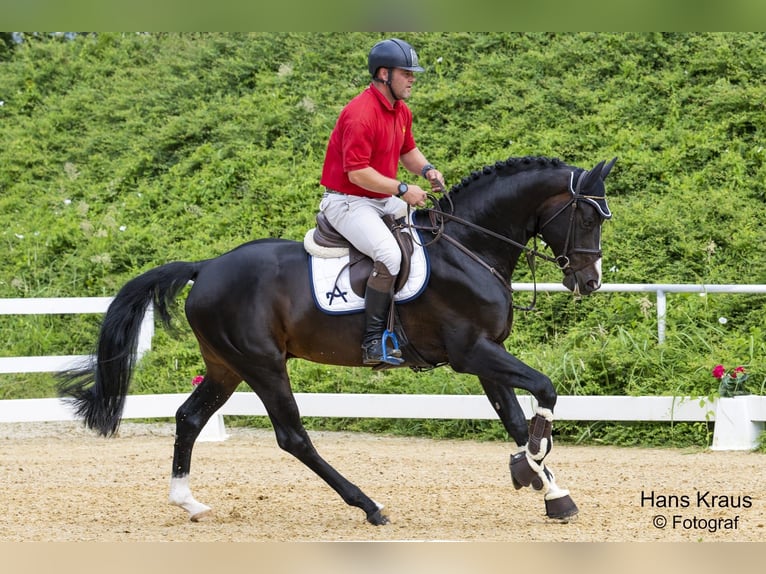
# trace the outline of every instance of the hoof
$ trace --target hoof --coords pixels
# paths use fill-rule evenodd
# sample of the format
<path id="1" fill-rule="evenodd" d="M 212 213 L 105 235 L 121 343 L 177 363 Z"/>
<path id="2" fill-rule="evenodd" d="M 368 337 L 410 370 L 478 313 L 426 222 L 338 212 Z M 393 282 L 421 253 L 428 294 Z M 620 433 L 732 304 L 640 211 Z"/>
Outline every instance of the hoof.
<path id="1" fill-rule="evenodd" d="M 572 499 L 569 495 L 566 495 L 561 497 L 549 500 L 545 500 L 546 512 L 547 517 L 553 519 L 567 522 L 578 514 L 578 508 Z"/>
<path id="2" fill-rule="evenodd" d="M 199 522 L 210 516 L 212 511 L 208 508 L 190 516 L 190 520 L 193 522 Z"/>
<path id="3" fill-rule="evenodd" d="M 375 526 L 379 526 L 384 525 L 389 523 L 389 518 L 382 513 L 382 509 L 378 509 L 372 513 L 367 515 L 367 521 Z"/>
<path id="4" fill-rule="evenodd" d="M 169 503 L 185 510 L 188 514 L 192 522 L 198 522 L 212 512 L 210 507 L 195 500 L 187 488 L 185 493 L 184 491 L 179 492 L 171 491 L 169 498 Z"/>
<path id="5" fill-rule="evenodd" d="M 536 490 L 541 490 L 543 487 L 543 483 L 537 471 L 532 468 L 524 451 L 511 456 L 510 468 L 513 485 L 517 490 L 530 485 Z"/>

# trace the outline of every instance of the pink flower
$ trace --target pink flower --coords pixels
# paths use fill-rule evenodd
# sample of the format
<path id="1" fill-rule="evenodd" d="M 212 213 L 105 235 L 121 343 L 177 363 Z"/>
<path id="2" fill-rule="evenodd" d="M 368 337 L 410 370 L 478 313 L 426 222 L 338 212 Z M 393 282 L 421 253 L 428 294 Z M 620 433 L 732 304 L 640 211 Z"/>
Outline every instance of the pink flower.
<path id="1" fill-rule="evenodd" d="M 725 367 L 721 364 L 719 364 L 714 367 L 712 374 L 716 379 L 720 379 L 724 376 L 725 372 Z"/>
<path id="2" fill-rule="evenodd" d="M 194 377 L 191 382 L 192 385 L 195 386 L 199 385 L 204 379 L 204 377 L 200 375 L 198 375 Z"/>

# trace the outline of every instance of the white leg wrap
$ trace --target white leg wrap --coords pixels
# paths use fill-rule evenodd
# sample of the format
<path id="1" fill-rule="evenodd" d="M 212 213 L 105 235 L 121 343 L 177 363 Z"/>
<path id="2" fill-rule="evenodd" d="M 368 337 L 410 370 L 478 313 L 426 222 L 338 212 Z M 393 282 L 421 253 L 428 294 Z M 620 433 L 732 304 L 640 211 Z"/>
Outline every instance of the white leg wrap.
<path id="1" fill-rule="evenodd" d="M 544 471 L 544 464 L 542 460 L 536 461 L 528 450 L 528 444 L 521 449 L 525 452 L 526 459 L 529 466 L 532 471 L 537 474 L 537 476 L 541 478 L 542 482 L 532 479 L 531 485 L 534 490 L 540 490 L 546 487 L 546 479 Z"/>
<path id="2" fill-rule="evenodd" d="M 189 475 L 177 478 L 171 478 L 169 502 L 186 510 L 189 514 L 192 521 L 197 521 L 210 512 L 211 508 L 195 500 L 191 492 L 189 484 Z"/>
<path id="3" fill-rule="evenodd" d="M 536 409 L 536 414 L 541 416 L 550 422 L 553 422 L 553 412 L 551 409 L 543 408 L 538 406 Z"/>
<path id="4" fill-rule="evenodd" d="M 557 499 L 566 496 L 570 494 L 568 490 L 560 488 L 555 482 L 555 478 L 553 472 L 543 466 L 543 471 L 544 479 L 541 475 L 545 488 L 544 499 L 549 500 Z"/>
<path id="5" fill-rule="evenodd" d="M 553 472 L 548 469 L 541 460 L 539 466 L 533 469 L 537 471 L 543 483 L 545 490 L 544 499 L 551 500 L 563 497 L 570 494 L 568 490 L 560 488 L 556 483 Z M 551 409 L 537 407 L 536 414 L 542 417 L 549 422 L 553 422 L 553 413 Z M 546 443 L 545 438 L 541 443 L 541 452 L 549 452 L 550 449 Z M 552 449 L 552 436 L 550 439 L 550 446 Z"/>
<path id="6" fill-rule="evenodd" d="M 570 494 L 568 490 L 561 488 L 556 484 L 554 475 L 552 471 L 548 469 L 542 461 L 535 461 L 527 450 L 526 455 L 527 461 L 532 470 L 536 473 L 540 480 L 541 484 L 537 484 L 533 480 L 532 487 L 536 490 L 544 490 L 544 499 L 551 500 L 563 497 Z M 526 445 L 519 450 L 526 451 Z"/>

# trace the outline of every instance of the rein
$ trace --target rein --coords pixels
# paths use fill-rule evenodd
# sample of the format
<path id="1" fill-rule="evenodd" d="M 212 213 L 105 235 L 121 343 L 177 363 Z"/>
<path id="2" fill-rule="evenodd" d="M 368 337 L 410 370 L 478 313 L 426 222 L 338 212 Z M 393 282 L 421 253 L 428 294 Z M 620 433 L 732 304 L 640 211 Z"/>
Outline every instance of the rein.
<path id="1" fill-rule="evenodd" d="M 571 269 L 568 255 L 570 238 L 578 199 L 594 200 L 599 198 L 582 195 L 580 189 L 583 176 L 586 172 L 582 172 L 578 177 L 575 187 L 574 182 L 574 171 L 570 175 L 570 189 L 572 196 L 569 200 L 533 232 L 534 244 L 533 248 L 467 220 L 446 212 L 440 208 L 426 208 L 431 222 L 431 227 L 412 225 L 413 228 L 423 231 L 430 231 L 435 238 L 422 245 L 425 247 L 443 238 L 490 272 L 512 294 L 513 289 L 509 281 L 499 272 L 473 252 L 454 238 L 444 233 L 445 220 L 450 220 L 475 230 L 525 251 L 528 264 L 532 273 L 534 287 L 532 303 L 526 307 L 512 305 L 516 309 L 525 311 L 534 310 L 537 296 L 534 258 L 536 257 L 555 264 L 563 271 Z M 546 226 L 571 205 L 572 209 L 563 254 L 553 257 L 537 250 L 537 237 Z M 578 248 L 572 248 L 571 252 L 588 253 L 600 256 L 601 250 Z M 431 194 L 427 195 L 435 206 L 439 206 L 438 199 Z M 450 207 L 453 208 L 451 198 L 446 194 Z"/>

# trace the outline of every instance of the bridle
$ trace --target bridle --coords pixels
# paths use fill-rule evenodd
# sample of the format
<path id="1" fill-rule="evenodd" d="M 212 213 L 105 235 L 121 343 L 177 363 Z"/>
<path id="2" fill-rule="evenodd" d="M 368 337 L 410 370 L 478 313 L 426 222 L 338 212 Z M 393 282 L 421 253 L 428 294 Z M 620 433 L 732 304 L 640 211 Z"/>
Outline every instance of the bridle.
<path id="1" fill-rule="evenodd" d="M 597 201 L 599 200 L 605 201 L 603 197 L 585 195 L 581 193 L 582 177 L 588 172 L 582 171 L 578 177 L 576 185 L 574 185 L 574 172 L 570 172 L 570 180 L 569 187 L 572 197 L 566 202 L 538 227 L 535 233 L 535 237 L 541 234 L 543 229 L 563 212 L 571 206 L 568 228 L 562 254 L 553 259 L 562 272 L 574 273 L 585 267 L 587 263 L 577 268 L 572 268 L 569 255 L 579 253 L 594 256 L 594 261 L 602 257 L 602 250 L 573 246 L 569 246 L 575 232 L 574 221 L 579 201 L 586 201 L 595 206 L 603 221 L 612 217 L 607 206 L 605 210 Z"/>
<path id="2" fill-rule="evenodd" d="M 534 258 L 538 258 L 546 261 L 555 263 L 562 272 L 569 274 L 579 271 L 582 267 L 572 269 L 570 255 L 580 253 L 592 255 L 597 259 L 602 255 L 601 249 L 593 249 L 574 246 L 569 246 L 574 233 L 574 220 L 579 201 L 586 201 L 595 206 L 602 220 L 612 217 L 608 207 L 602 207 L 597 201 L 605 198 L 598 196 L 589 196 L 581 193 L 582 180 L 587 171 L 581 171 L 575 184 L 575 172 L 570 173 L 569 190 L 573 196 L 541 224 L 537 225 L 533 234 L 534 244 L 532 248 L 503 235 L 464 219 L 442 209 L 436 197 L 431 194 L 427 195 L 435 207 L 424 209 L 428 213 L 431 227 L 412 225 L 416 229 L 430 232 L 434 236 L 431 241 L 424 243 L 424 247 L 443 239 L 449 242 L 486 269 L 501 282 L 506 289 L 512 293 L 513 289 L 509 281 L 496 269 L 454 238 L 444 232 L 445 220 L 451 220 L 518 248 L 526 253 L 526 257 L 531 270 L 535 287 L 532 304 L 526 307 L 513 306 L 520 310 L 534 310 L 536 298 L 536 284 Z M 537 248 L 537 238 L 545 227 L 571 206 L 571 209 L 564 247 L 561 255 L 553 256 L 540 252 Z M 454 208 L 449 194 L 444 194 L 450 205 L 450 212 Z"/>

